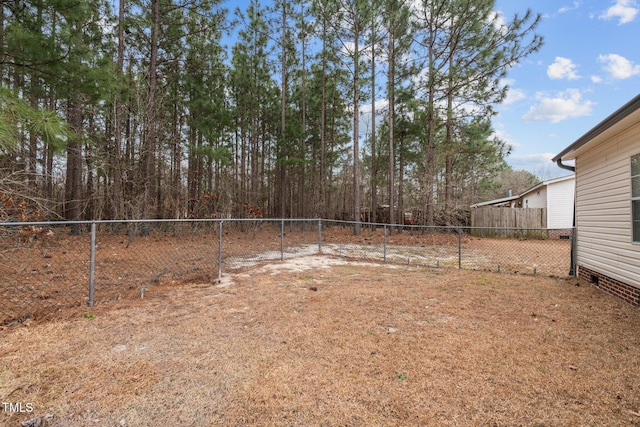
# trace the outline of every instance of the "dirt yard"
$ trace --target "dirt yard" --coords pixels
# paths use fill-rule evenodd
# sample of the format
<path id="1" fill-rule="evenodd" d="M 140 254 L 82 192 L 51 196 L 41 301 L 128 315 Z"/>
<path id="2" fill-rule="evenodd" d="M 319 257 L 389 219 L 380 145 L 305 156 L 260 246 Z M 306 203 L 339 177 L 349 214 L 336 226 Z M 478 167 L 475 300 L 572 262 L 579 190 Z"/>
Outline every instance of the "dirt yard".
<path id="1" fill-rule="evenodd" d="M 42 420 L 49 426 L 199 426 L 226 425 L 305 426 L 577 426 L 640 426 L 640 311 L 592 286 L 566 279 L 487 272 L 357 263 L 325 256 L 313 256 L 260 266 L 224 278 L 223 283 L 157 284 L 141 298 L 101 304 L 93 308 L 76 307 L 58 311 L 55 320 L 27 322 L 0 328 L 0 426 L 18 426 L 25 420 Z"/>

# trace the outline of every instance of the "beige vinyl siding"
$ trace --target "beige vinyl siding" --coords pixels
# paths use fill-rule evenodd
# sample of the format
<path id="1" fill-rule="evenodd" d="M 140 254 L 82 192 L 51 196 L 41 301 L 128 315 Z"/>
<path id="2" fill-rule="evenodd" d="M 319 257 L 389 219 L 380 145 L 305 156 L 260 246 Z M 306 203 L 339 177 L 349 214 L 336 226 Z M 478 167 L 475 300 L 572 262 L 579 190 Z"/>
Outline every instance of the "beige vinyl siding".
<path id="1" fill-rule="evenodd" d="M 547 186 L 547 223 L 548 228 L 555 229 L 569 228 L 573 226 L 574 199 L 575 193 L 575 179 L 566 180 L 552 183 Z"/>
<path id="2" fill-rule="evenodd" d="M 606 142 L 576 158 L 576 187 L 577 261 L 580 265 L 636 287 L 640 287 L 640 244 L 633 244 L 631 233 L 631 198 L 630 159 L 632 155 L 640 153 L 640 125 L 636 125 Z"/>

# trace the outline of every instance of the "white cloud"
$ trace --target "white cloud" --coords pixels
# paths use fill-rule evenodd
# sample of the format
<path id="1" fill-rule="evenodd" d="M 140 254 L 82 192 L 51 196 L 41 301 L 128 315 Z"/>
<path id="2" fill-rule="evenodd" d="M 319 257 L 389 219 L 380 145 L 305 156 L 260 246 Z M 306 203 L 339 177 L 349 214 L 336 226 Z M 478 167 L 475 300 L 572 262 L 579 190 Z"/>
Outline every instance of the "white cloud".
<path id="1" fill-rule="evenodd" d="M 521 146 L 521 144 L 513 140 L 513 138 L 504 130 L 504 126 L 500 123 L 496 123 L 494 126 L 494 130 L 491 137 L 497 138 L 504 142 L 512 148 Z"/>
<path id="2" fill-rule="evenodd" d="M 504 106 L 508 105 L 513 104 L 523 99 L 526 99 L 526 94 L 523 90 L 512 87 L 516 84 L 515 80 L 511 78 L 505 78 L 500 81 L 500 86 L 505 86 L 508 88 L 507 93 L 505 99 L 500 104 Z"/>
<path id="3" fill-rule="evenodd" d="M 600 76 L 596 75 L 592 75 L 591 77 L 591 81 L 594 83 L 601 83 L 603 80 L 604 79 Z"/>
<path id="4" fill-rule="evenodd" d="M 530 108 L 531 109 L 521 118 L 526 121 L 549 121 L 553 123 L 557 123 L 570 118 L 574 118 L 591 114 L 592 109 L 594 102 L 587 100 L 583 100 L 580 91 L 576 89 L 568 89 L 553 96 L 548 96 L 542 93 L 537 94 L 538 103 Z"/>
<path id="5" fill-rule="evenodd" d="M 526 98 L 526 95 L 524 91 L 518 89 L 510 88 L 509 89 L 506 98 L 503 100 L 502 105 L 509 105 Z"/>
<path id="6" fill-rule="evenodd" d="M 565 6 L 561 7 L 558 11 L 558 13 L 565 13 L 576 9 L 580 6 L 580 2 L 576 1 L 574 1 L 572 6 Z"/>
<path id="7" fill-rule="evenodd" d="M 384 99 L 380 100 L 376 100 L 375 104 L 376 110 L 376 116 L 382 111 L 388 108 L 388 99 Z M 369 115 L 371 114 L 371 102 L 361 105 L 360 109 L 360 113 L 364 115 L 364 114 Z"/>
<path id="8" fill-rule="evenodd" d="M 502 11 L 494 11 L 493 13 L 489 14 L 488 19 L 489 22 L 492 22 L 497 30 L 501 30 L 507 27 L 507 22 Z"/>
<path id="9" fill-rule="evenodd" d="M 576 71 L 576 66 L 571 59 L 566 58 L 562 57 L 556 57 L 554 63 L 550 65 L 547 69 L 547 74 L 549 78 L 554 79 L 563 79 L 574 80 L 580 78 Z"/>
<path id="10" fill-rule="evenodd" d="M 598 56 L 598 61 L 605 64 L 602 68 L 607 72 L 615 79 L 625 79 L 640 74 L 640 65 L 634 65 L 633 62 L 620 55 L 614 54 L 608 54 Z"/>
<path id="11" fill-rule="evenodd" d="M 600 19 L 608 20 L 611 19 L 618 19 L 618 24 L 621 25 L 626 24 L 632 22 L 635 18 L 639 11 L 637 4 L 635 0 L 616 0 L 615 5 L 611 6 L 607 11 L 600 15 Z"/>

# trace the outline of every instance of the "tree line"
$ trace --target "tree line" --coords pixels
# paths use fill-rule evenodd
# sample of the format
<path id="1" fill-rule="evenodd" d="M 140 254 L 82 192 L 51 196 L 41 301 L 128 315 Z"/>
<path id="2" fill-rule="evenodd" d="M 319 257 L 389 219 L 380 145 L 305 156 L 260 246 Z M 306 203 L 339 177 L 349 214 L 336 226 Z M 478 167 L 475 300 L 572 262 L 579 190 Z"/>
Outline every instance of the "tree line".
<path id="1" fill-rule="evenodd" d="M 274 0 L 266 4 L 251 0 L 245 10 L 226 10 L 218 0 L 120 0 L 116 3 L 100 0 L 7 0 L 0 4 L 0 196 L 2 219 L 112 219 L 242 217 L 248 216 L 382 220 L 401 223 L 405 212 L 414 211 L 414 221 L 428 225 L 460 223 L 467 206 L 502 191 L 499 176 L 510 170 L 504 161 L 511 148 L 493 135 L 494 106 L 505 100 L 507 72 L 543 44 L 535 30 L 541 17 L 528 10 L 509 19 L 494 11 L 495 0 L 312 0 Z"/>

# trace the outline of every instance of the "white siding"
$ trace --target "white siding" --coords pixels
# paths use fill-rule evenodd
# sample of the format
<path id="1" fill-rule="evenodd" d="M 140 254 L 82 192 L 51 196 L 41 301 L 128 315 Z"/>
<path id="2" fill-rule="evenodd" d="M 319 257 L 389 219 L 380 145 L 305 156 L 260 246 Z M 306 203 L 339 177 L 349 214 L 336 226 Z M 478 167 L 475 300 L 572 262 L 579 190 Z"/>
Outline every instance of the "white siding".
<path id="1" fill-rule="evenodd" d="M 640 244 L 632 244 L 631 217 L 630 156 L 640 153 L 640 124 L 636 124 L 624 132 L 580 156 L 576 160 L 576 190 L 577 260 L 578 264 L 633 286 L 640 288 Z"/>
<path id="2" fill-rule="evenodd" d="M 522 200 L 522 208 L 547 208 L 547 190 L 546 186 L 542 186 L 536 190 L 529 193 L 523 195 Z"/>
<path id="3" fill-rule="evenodd" d="M 552 183 L 547 186 L 547 224 L 548 228 L 555 229 L 569 228 L 573 227 L 574 200 L 575 198 L 575 179 L 566 180 Z"/>

